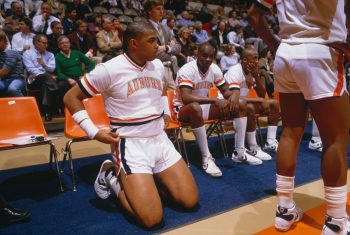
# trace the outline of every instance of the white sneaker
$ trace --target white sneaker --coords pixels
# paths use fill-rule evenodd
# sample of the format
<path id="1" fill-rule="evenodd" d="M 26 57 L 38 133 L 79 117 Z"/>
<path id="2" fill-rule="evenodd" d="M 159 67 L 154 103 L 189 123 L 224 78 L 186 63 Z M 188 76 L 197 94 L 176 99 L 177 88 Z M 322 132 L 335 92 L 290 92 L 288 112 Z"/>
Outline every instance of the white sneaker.
<path id="1" fill-rule="evenodd" d="M 247 153 L 253 156 L 262 160 L 271 160 L 272 158 L 269 154 L 263 151 L 262 151 L 260 147 L 256 145 L 249 149 L 247 149 Z"/>
<path id="2" fill-rule="evenodd" d="M 272 142 L 268 141 L 267 140 L 264 146 L 264 150 L 272 150 L 276 152 L 278 147 L 279 141 L 278 143 L 277 139 L 274 139 Z"/>
<path id="3" fill-rule="evenodd" d="M 303 211 L 299 208 L 297 208 L 295 204 L 294 204 L 292 208 L 287 208 L 279 206 L 278 207 L 276 211 L 275 224 L 275 228 L 280 231 L 285 231 L 289 230 L 291 226 L 301 220 L 303 215 Z"/>
<path id="4" fill-rule="evenodd" d="M 106 171 L 111 168 L 114 168 L 114 166 L 113 162 L 109 160 L 105 160 L 102 164 L 100 168 L 99 172 L 96 179 L 94 183 L 94 188 L 97 195 L 102 199 L 107 199 L 111 194 L 111 189 L 109 184 L 107 183 L 106 178 Z"/>
<path id="5" fill-rule="evenodd" d="M 244 151 L 242 154 L 239 154 L 235 149 L 232 155 L 232 160 L 237 163 L 247 163 L 251 165 L 259 165 L 263 163 L 262 160 L 249 154 L 245 148 Z"/>
<path id="6" fill-rule="evenodd" d="M 215 159 L 211 156 L 210 155 L 207 159 L 207 162 L 203 161 L 203 162 L 202 166 L 204 171 L 208 174 L 213 177 L 220 177 L 222 176 L 222 172 L 221 171 L 217 166 L 215 163 Z"/>
<path id="7" fill-rule="evenodd" d="M 327 215 L 326 216 L 325 224 L 323 227 L 322 231 L 322 235 L 349 235 L 350 233 L 350 223 L 348 219 L 348 217 L 342 218 L 334 218 Z"/>
<path id="8" fill-rule="evenodd" d="M 312 150 L 316 150 L 317 151 L 322 152 L 323 148 L 323 144 L 320 138 L 311 138 L 310 142 L 309 140 L 308 148 Z"/>

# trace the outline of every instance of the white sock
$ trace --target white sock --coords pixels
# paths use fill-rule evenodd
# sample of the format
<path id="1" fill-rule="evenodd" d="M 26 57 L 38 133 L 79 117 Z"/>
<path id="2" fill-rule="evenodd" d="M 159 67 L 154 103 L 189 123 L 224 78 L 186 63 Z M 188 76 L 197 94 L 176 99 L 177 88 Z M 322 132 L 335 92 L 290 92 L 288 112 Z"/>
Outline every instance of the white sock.
<path id="1" fill-rule="evenodd" d="M 312 136 L 315 137 L 320 137 L 319 130 L 317 125 L 315 121 L 314 120 L 313 118 L 312 129 Z"/>
<path id="2" fill-rule="evenodd" d="M 286 208 L 292 208 L 294 204 L 293 196 L 294 188 L 294 183 L 295 177 L 292 177 L 284 176 L 276 174 L 276 188 L 278 200 L 278 205 L 279 205 Z"/>
<path id="3" fill-rule="evenodd" d="M 345 186 L 337 187 L 329 187 L 325 186 L 325 198 L 327 206 L 326 213 L 330 216 L 334 218 L 343 218 L 347 216 L 346 208 L 347 196 L 347 185 L 343 185 Z"/>
<path id="4" fill-rule="evenodd" d="M 211 155 L 209 150 L 208 145 L 206 131 L 205 126 L 202 126 L 194 129 L 192 129 L 199 146 L 199 150 L 200 149 L 203 161 L 204 161 Z"/>
<path id="5" fill-rule="evenodd" d="M 235 148 L 244 149 L 245 147 L 245 136 L 247 124 L 247 117 L 242 117 L 238 118 L 234 118 L 233 121 L 235 128 L 236 131 L 235 136 Z"/>
<path id="6" fill-rule="evenodd" d="M 247 144 L 249 147 L 249 149 L 258 145 L 256 139 L 256 131 L 252 131 L 254 132 L 246 132 L 246 138 Z"/>
<path id="7" fill-rule="evenodd" d="M 267 131 L 267 141 L 269 144 L 276 140 L 277 126 L 268 126 Z"/>

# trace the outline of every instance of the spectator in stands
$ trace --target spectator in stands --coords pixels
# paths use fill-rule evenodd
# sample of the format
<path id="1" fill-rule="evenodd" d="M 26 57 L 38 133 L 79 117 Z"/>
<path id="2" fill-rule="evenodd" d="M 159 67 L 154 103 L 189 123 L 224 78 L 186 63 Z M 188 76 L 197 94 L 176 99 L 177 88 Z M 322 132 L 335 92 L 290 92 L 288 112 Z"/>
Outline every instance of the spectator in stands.
<path id="1" fill-rule="evenodd" d="M 235 30 L 228 33 L 227 35 L 227 39 L 229 42 L 229 44 L 233 45 L 236 49 L 236 50 L 240 55 L 243 49 L 244 49 L 245 43 L 243 35 L 243 29 L 241 25 L 236 25 Z"/>
<path id="2" fill-rule="evenodd" d="M 35 32 L 38 33 L 42 33 L 48 35 L 52 34 L 52 30 L 50 26 L 53 21 L 57 21 L 59 22 L 61 21 L 57 18 L 51 15 L 51 10 L 50 6 L 46 3 L 44 1 L 41 6 L 41 14 L 33 17 L 33 27 Z"/>
<path id="3" fill-rule="evenodd" d="M 47 50 L 55 55 L 61 50 L 58 47 L 57 39 L 63 34 L 63 28 L 60 22 L 58 21 L 53 21 L 50 26 L 53 33 L 47 36 L 49 44 Z"/>
<path id="4" fill-rule="evenodd" d="M 213 31 L 212 36 L 212 38 L 216 40 L 219 51 L 223 51 L 226 46 L 227 46 L 229 42 L 227 38 L 227 35 L 228 33 L 226 29 L 225 22 L 223 21 L 219 21 L 217 24 L 217 29 Z"/>
<path id="5" fill-rule="evenodd" d="M 191 16 L 188 11 L 183 11 L 181 14 L 181 19 L 179 19 L 177 23 L 178 23 L 178 27 L 183 27 L 194 26 L 194 21 L 191 20 Z"/>
<path id="6" fill-rule="evenodd" d="M 94 39 L 91 34 L 86 30 L 88 26 L 86 22 L 82 20 L 78 20 L 77 19 L 76 24 L 77 31 L 70 34 L 68 37 L 70 41 L 72 50 L 77 50 L 82 52 L 82 53 L 86 55 L 89 51 L 92 53 L 92 56 L 96 54 L 96 45 Z"/>
<path id="7" fill-rule="evenodd" d="M 241 19 L 240 17 L 239 24 L 243 27 L 241 28 L 246 28 L 244 27 L 248 26 L 249 22 L 248 21 L 248 16 L 247 11 L 243 11 L 241 14 Z"/>
<path id="8" fill-rule="evenodd" d="M 112 32 L 113 26 L 112 19 L 109 17 L 104 17 L 103 20 L 103 30 L 97 33 L 96 36 L 97 48 L 98 48 L 97 52 L 97 56 L 102 57 L 107 53 L 111 51 L 114 51 L 121 50 L 122 44 L 122 43 L 118 36 L 118 32 L 116 31 Z"/>
<path id="9" fill-rule="evenodd" d="M 176 38 L 178 35 L 178 30 L 176 28 L 176 21 L 174 17 L 170 16 L 166 19 L 166 23 L 167 29 L 170 33 L 171 35 L 171 37 Z"/>
<path id="10" fill-rule="evenodd" d="M 99 31 L 103 30 L 102 21 L 102 16 L 100 15 L 94 15 L 93 20 L 93 22 L 89 22 L 88 25 L 88 31 L 93 35 L 91 36 L 95 36 Z"/>
<path id="11" fill-rule="evenodd" d="M 17 1 L 14 1 L 11 3 L 12 15 L 6 17 L 4 23 L 4 27 L 3 29 L 11 41 L 12 37 L 12 36 L 20 31 L 19 22 L 19 20 L 24 18 L 25 17 L 22 5 L 21 3 Z"/>
<path id="12" fill-rule="evenodd" d="M 24 87 L 24 83 L 23 66 L 21 54 L 17 51 L 13 50 L 6 50 L 8 44 L 8 40 L 6 35 L 4 31 L 0 30 L 0 96 L 23 96 L 22 91 Z"/>
<path id="13" fill-rule="evenodd" d="M 125 30 L 123 27 L 120 23 L 118 19 L 119 18 L 114 18 L 113 21 L 113 27 L 112 31 L 117 31 L 119 39 L 122 41 L 123 39 L 123 34 Z"/>
<path id="14" fill-rule="evenodd" d="M 58 38 L 58 45 L 61 51 L 55 57 L 56 64 L 55 73 L 57 76 L 57 81 L 60 93 L 58 97 L 63 99 L 64 94 L 73 86 L 77 83 L 81 76 L 83 76 L 85 72 L 90 72 L 95 66 L 94 62 L 87 57 L 81 52 L 77 50 L 71 50 L 71 46 L 68 36 L 63 35 Z"/>
<path id="15" fill-rule="evenodd" d="M 239 20 L 237 18 L 237 11 L 233 9 L 233 11 L 232 9 L 229 13 L 230 18 L 229 16 L 228 23 L 229 25 L 232 30 L 234 29 L 236 25 L 240 24 Z"/>
<path id="16" fill-rule="evenodd" d="M 171 35 L 171 34 L 161 22 L 164 12 L 164 4 L 162 0 L 146 0 L 144 4 L 145 13 L 148 19 L 149 24 L 156 30 L 158 43 L 160 45 L 158 48 L 158 53 L 157 58 L 160 59 L 165 67 L 165 78 L 168 84 L 168 88 L 175 89 L 174 76 L 178 67 L 175 55 L 176 55 L 181 51 L 181 47 Z"/>
<path id="17" fill-rule="evenodd" d="M 46 2 L 50 7 L 52 11 L 52 15 L 60 19 L 61 21 L 65 16 L 66 10 L 66 6 L 63 2 L 62 4 L 62 0 L 47 0 Z"/>
<path id="18" fill-rule="evenodd" d="M 178 34 L 178 42 L 181 46 L 181 52 L 176 55 L 179 68 L 180 68 L 187 62 L 187 58 L 190 54 L 190 44 L 192 43 L 189 37 L 189 31 L 187 27 L 183 27 L 179 29 Z"/>
<path id="19" fill-rule="evenodd" d="M 15 208 L 10 205 L 0 196 L 0 225 L 6 225 L 10 223 L 20 223 L 24 221 L 29 220 L 30 216 L 30 214 L 29 212 L 22 209 L 16 208 Z"/>
<path id="20" fill-rule="evenodd" d="M 272 67 L 273 69 L 273 60 L 271 52 L 268 48 L 264 48 L 259 54 L 259 64 L 258 62 L 259 70 L 259 78 L 260 82 L 263 86 L 266 91 L 271 98 L 273 97 L 274 89 L 273 81 L 274 82 Z"/>
<path id="21" fill-rule="evenodd" d="M 193 35 L 194 35 L 196 40 L 195 43 L 200 44 L 203 42 L 207 41 L 209 38 L 209 37 L 206 31 L 204 29 L 203 31 L 203 26 L 202 22 L 198 21 L 196 23 L 195 21 L 194 27 L 195 29 Z"/>
<path id="22" fill-rule="evenodd" d="M 28 50 L 23 53 L 23 62 L 29 75 L 27 79 L 28 81 L 28 89 L 41 89 L 42 101 L 42 107 L 45 113 L 45 120 L 49 122 L 52 118 L 53 104 L 54 95 L 57 95 L 58 87 L 56 82 L 56 78 L 53 73 L 55 69 L 55 60 L 54 56 L 51 52 L 47 51 L 48 43 L 47 35 L 39 34 L 34 37 L 34 48 Z"/>
<path id="23" fill-rule="evenodd" d="M 143 9 L 142 2 L 139 0 L 130 0 L 131 7 L 138 12 L 141 12 Z"/>
<path id="24" fill-rule="evenodd" d="M 67 35 L 68 35 L 73 32 L 76 31 L 76 18 L 77 14 L 76 9 L 71 7 L 67 7 L 66 11 L 66 15 L 62 21 L 62 25 L 64 34 Z"/>
<path id="25" fill-rule="evenodd" d="M 83 21 L 86 17 L 85 15 L 89 13 L 91 13 L 91 11 L 88 6 L 82 3 L 81 0 L 73 0 L 71 3 L 67 4 L 67 9 L 68 7 L 76 9 L 77 16 L 76 17 L 77 21 L 79 19 L 83 19 Z"/>
<path id="26" fill-rule="evenodd" d="M 225 55 L 221 57 L 220 61 L 220 65 L 221 69 L 223 71 L 224 75 L 230 68 L 238 63 L 239 63 L 240 57 L 238 53 L 236 51 L 234 46 L 230 45 L 229 44 L 226 48 L 225 46 L 224 54 Z"/>
<path id="27" fill-rule="evenodd" d="M 29 49 L 34 47 L 33 43 L 33 39 L 35 35 L 33 32 L 32 23 L 32 21 L 28 18 L 23 18 L 19 20 L 19 22 L 20 32 L 17 33 L 13 35 L 12 40 L 12 49 L 21 52 L 21 53 Z"/>

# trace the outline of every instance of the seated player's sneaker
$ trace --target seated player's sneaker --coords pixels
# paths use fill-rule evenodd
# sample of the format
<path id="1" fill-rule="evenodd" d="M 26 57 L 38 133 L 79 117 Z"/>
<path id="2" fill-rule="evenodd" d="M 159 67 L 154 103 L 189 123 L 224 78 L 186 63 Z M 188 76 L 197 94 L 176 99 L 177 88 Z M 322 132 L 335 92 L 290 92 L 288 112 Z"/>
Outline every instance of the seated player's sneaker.
<path id="1" fill-rule="evenodd" d="M 327 215 L 326 216 L 325 224 L 323 227 L 322 231 L 322 235 L 346 235 L 350 234 L 350 223 L 348 219 L 348 217 L 342 218 L 334 218 Z"/>
<path id="2" fill-rule="evenodd" d="M 309 140 L 308 148 L 312 150 L 316 150 L 317 151 L 322 152 L 323 148 L 323 144 L 320 138 L 316 138 L 312 137 L 310 141 Z"/>
<path id="3" fill-rule="evenodd" d="M 270 141 L 272 140 L 266 142 L 264 146 L 264 150 L 272 150 L 276 152 L 278 147 L 279 141 L 278 143 L 277 139 L 273 139 L 275 140 Z"/>
<path id="4" fill-rule="evenodd" d="M 202 166 L 204 171 L 208 174 L 213 177 L 220 177 L 222 176 L 222 172 L 221 171 L 217 166 L 215 163 L 215 159 L 211 156 L 209 156 L 206 162 L 204 160 Z"/>
<path id="5" fill-rule="evenodd" d="M 94 188 L 97 195 L 102 199 L 106 199 L 110 196 L 111 192 L 111 189 L 109 185 L 106 180 L 106 171 L 109 169 L 114 167 L 114 166 L 113 162 L 109 160 L 105 160 L 102 164 L 100 168 L 99 172 L 96 179 L 94 183 Z"/>
<path id="6" fill-rule="evenodd" d="M 252 147 L 248 149 L 247 148 L 247 153 L 253 156 L 262 160 L 271 160 L 272 158 L 269 154 L 261 150 L 261 148 L 257 145 Z"/>
<path id="7" fill-rule="evenodd" d="M 285 231 L 289 230 L 292 225 L 297 222 L 301 220 L 303 215 L 303 211 L 299 208 L 297 208 L 295 204 L 294 204 L 292 208 L 287 208 L 279 206 L 278 207 L 276 211 L 275 224 L 275 228 L 280 231 Z"/>
<path id="8" fill-rule="evenodd" d="M 245 148 L 242 154 L 238 153 L 235 149 L 232 155 L 232 161 L 236 162 L 237 163 L 246 163 L 252 165 L 259 165 L 263 163 L 262 160 L 249 154 Z"/>

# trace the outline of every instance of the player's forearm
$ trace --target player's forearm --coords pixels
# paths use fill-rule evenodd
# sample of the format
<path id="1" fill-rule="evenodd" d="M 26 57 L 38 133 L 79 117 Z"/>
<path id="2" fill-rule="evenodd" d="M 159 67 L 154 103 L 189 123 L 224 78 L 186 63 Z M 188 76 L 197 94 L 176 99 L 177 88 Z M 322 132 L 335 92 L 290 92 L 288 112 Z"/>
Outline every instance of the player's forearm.
<path id="1" fill-rule="evenodd" d="M 85 98 L 79 87 L 79 86 L 76 85 L 68 91 L 65 95 L 63 100 L 65 105 L 68 109 L 72 115 L 77 112 L 81 110 L 85 109 L 82 100 Z"/>
<path id="2" fill-rule="evenodd" d="M 265 11 L 257 7 L 253 4 L 251 8 L 249 10 L 249 14 L 248 19 L 255 31 L 262 40 L 266 43 L 273 53 L 275 53 L 276 52 L 280 42 L 277 40 L 271 32 L 266 21 L 265 16 Z"/>
<path id="3" fill-rule="evenodd" d="M 182 100 L 184 104 L 189 104 L 195 102 L 201 104 L 210 104 L 215 102 L 216 100 L 216 98 L 212 98 L 200 96 L 195 95 L 191 94 L 184 94 L 186 95 L 182 95 Z"/>

